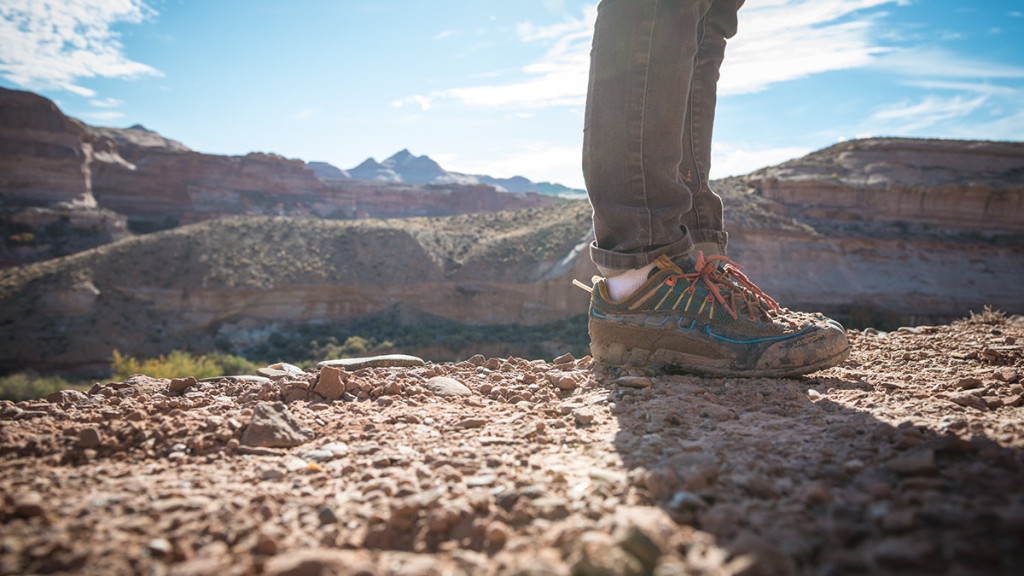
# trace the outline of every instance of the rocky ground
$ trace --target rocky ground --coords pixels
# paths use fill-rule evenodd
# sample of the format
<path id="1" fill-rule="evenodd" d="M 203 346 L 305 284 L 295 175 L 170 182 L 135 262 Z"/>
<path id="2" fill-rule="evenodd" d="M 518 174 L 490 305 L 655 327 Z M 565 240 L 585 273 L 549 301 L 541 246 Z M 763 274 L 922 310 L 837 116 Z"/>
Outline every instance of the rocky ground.
<path id="1" fill-rule="evenodd" d="M 364 363 L 338 362 L 306 371 L 285 364 L 266 368 L 260 377 L 158 380 L 142 376 L 94 387 L 87 393 L 61 391 L 42 401 L 0 405 L 0 574 L 47 573 L 214 575 L 427 574 L 1024 574 L 1024 385 L 1024 322 L 988 314 L 955 325 L 849 333 L 854 349 L 848 362 L 802 380 L 709 379 L 600 369 L 588 358 L 561 357 L 551 362 L 475 357 L 461 363 L 437 364 L 397 356 Z"/>

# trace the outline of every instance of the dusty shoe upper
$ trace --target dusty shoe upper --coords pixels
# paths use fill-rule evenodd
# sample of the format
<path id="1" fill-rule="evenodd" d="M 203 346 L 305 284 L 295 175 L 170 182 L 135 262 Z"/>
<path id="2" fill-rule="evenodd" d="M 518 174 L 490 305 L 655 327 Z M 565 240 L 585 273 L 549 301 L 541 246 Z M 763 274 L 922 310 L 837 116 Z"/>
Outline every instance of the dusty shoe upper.
<path id="1" fill-rule="evenodd" d="M 619 301 L 609 300 L 605 279 L 596 279 L 592 292 L 589 324 L 592 357 L 605 364 L 643 366 L 713 375 L 749 377 L 783 377 L 804 374 L 836 365 L 849 355 L 849 346 L 844 330 L 838 323 L 821 315 L 795 312 L 782 308 L 748 279 L 736 264 L 721 256 L 704 257 L 699 252 L 696 261 L 688 260 L 681 267 L 665 257 L 659 258 L 649 280 L 631 295 Z"/>

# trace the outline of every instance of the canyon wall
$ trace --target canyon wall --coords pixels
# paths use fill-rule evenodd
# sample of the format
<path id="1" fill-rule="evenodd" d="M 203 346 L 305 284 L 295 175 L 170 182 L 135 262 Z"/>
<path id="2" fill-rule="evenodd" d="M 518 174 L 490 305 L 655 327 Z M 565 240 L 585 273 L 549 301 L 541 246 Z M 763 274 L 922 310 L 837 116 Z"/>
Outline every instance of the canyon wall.
<path id="1" fill-rule="evenodd" d="M 200 153 L 138 125 L 125 129 L 92 127 L 64 115 L 52 101 L 28 92 L 0 89 L 0 233 L 0 267 L 24 264 L 86 250 L 135 233 L 146 233 L 211 219 L 249 215 L 265 215 L 340 219 L 451 215 L 548 205 L 558 200 L 537 194 L 507 194 L 485 184 L 449 184 L 419 185 L 394 182 L 321 180 L 303 161 L 268 153 L 227 156 Z"/>
<path id="2" fill-rule="evenodd" d="M 226 343 L 236 347 L 260 341 L 284 326 L 340 321 L 400 309 L 465 323 L 537 325 L 586 313 L 588 295 L 570 284 L 574 277 L 587 282 L 595 271 L 587 255 L 591 214 L 587 201 L 568 201 L 537 194 L 507 194 L 481 184 L 418 184 L 319 178 L 304 162 L 261 153 L 230 157 L 202 154 L 138 126 L 126 129 L 92 128 L 65 116 L 50 101 L 29 93 L 1 91 L 0 100 L 0 227 L 3 233 L 0 276 L 0 372 L 24 369 L 103 370 L 115 348 L 126 354 L 154 355 L 181 347 L 203 352 Z M 712 183 L 725 200 L 731 255 L 762 288 L 789 308 L 823 311 L 858 324 L 895 325 L 949 321 L 991 305 L 1012 314 L 1024 311 L 1024 143 L 893 139 L 848 141 L 751 175 Z"/>

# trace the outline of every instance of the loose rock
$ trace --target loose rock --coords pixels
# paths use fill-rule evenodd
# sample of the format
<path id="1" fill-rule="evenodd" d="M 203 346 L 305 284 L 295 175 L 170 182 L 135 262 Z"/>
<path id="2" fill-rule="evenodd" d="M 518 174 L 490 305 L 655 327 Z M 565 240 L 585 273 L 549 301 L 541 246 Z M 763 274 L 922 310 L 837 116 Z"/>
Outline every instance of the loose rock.
<path id="1" fill-rule="evenodd" d="M 453 397 L 468 396 L 472 395 L 471 390 L 461 383 L 454 379 L 443 376 L 435 376 L 427 381 L 425 387 L 435 395 L 443 397 Z"/>
<path id="2" fill-rule="evenodd" d="M 258 447 L 286 447 L 297 446 L 313 438 L 313 432 L 298 423 L 284 404 L 279 402 L 259 402 L 256 407 L 255 412 L 244 432 L 241 439 L 242 445 Z"/>

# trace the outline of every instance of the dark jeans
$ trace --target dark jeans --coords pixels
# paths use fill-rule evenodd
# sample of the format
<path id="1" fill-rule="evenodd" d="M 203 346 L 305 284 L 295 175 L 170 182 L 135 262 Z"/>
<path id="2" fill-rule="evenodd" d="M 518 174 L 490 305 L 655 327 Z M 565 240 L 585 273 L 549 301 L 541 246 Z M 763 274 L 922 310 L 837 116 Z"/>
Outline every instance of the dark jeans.
<path id="1" fill-rule="evenodd" d="M 605 273 L 643 267 L 663 253 L 673 258 L 689 253 L 695 245 L 709 253 L 725 253 L 728 235 L 724 230 L 721 200 L 708 186 L 712 132 L 718 79 L 727 39 L 737 32 L 737 12 L 744 0 L 603 0 L 599 6 L 593 41 L 584 131 L 583 160 L 584 177 L 594 212 L 595 243 L 591 246 L 591 259 Z"/>

